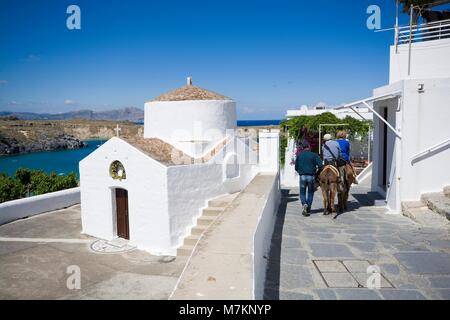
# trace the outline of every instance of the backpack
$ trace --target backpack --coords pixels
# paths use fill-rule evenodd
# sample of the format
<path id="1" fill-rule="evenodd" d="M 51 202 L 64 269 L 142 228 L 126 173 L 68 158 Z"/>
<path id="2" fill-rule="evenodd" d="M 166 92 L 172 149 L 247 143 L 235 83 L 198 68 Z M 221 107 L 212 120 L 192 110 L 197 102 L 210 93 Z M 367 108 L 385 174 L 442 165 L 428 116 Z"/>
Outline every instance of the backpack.
<path id="1" fill-rule="evenodd" d="M 332 156 L 335 162 L 337 167 L 345 166 L 348 163 L 345 160 L 340 157 L 338 158 L 334 155 L 330 148 L 328 147 L 326 143 L 324 144 L 324 148 L 328 150 Z"/>

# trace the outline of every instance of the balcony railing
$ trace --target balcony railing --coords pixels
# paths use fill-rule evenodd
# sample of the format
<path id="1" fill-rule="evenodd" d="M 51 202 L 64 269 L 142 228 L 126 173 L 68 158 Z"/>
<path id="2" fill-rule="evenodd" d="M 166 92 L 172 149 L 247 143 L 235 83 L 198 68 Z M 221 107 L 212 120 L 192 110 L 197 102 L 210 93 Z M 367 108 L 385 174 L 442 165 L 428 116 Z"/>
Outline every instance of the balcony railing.
<path id="1" fill-rule="evenodd" d="M 396 45 L 399 45 L 420 42 L 429 41 L 450 38 L 450 19 L 434 22 L 421 24 L 409 26 L 398 27 L 396 34 Z"/>

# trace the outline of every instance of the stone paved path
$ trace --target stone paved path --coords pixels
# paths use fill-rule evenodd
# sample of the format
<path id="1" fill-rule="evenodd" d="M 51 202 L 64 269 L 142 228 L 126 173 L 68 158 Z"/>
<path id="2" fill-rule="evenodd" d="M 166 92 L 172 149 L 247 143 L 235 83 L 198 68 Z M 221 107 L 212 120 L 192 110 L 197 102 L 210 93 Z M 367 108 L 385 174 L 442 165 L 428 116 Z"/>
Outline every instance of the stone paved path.
<path id="1" fill-rule="evenodd" d="M 416 299 L 450 299 L 450 231 L 446 229 L 439 229 L 424 227 L 403 216 L 386 214 L 385 209 L 372 206 L 372 201 L 368 194 L 368 187 L 359 186 L 352 191 L 350 210 L 334 220 L 329 216 L 322 216 L 321 194 L 317 191 L 311 217 L 303 218 L 298 197 L 298 189 L 284 190 L 282 203 L 279 210 L 271 247 L 265 287 L 265 299 L 298 299 L 393 299 L 397 300 Z M 378 266 L 381 273 L 381 289 L 367 290 L 367 266 Z"/>

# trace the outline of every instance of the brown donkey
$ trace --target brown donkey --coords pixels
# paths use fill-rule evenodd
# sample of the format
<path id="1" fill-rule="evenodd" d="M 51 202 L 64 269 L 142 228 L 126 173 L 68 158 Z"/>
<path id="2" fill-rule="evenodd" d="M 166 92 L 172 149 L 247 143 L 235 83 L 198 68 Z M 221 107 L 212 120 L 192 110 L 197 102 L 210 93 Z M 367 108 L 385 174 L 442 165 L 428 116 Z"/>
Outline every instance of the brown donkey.
<path id="1" fill-rule="evenodd" d="M 355 171 L 352 165 L 350 164 L 346 164 L 344 172 L 345 176 L 345 182 L 342 187 L 338 186 L 338 189 L 340 188 L 343 189 L 342 192 L 338 191 L 339 192 L 338 197 L 339 207 L 341 211 L 341 212 L 348 209 L 348 206 L 347 206 L 349 194 L 352 184 L 354 184 L 356 175 Z"/>
<path id="2" fill-rule="evenodd" d="M 333 218 L 337 217 L 335 207 L 334 202 L 335 204 L 335 198 L 338 191 L 339 179 L 339 172 L 335 167 L 331 165 L 326 165 L 322 171 L 319 176 L 320 187 L 321 187 L 323 197 L 324 215 L 328 215 L 333 212 Z"/>

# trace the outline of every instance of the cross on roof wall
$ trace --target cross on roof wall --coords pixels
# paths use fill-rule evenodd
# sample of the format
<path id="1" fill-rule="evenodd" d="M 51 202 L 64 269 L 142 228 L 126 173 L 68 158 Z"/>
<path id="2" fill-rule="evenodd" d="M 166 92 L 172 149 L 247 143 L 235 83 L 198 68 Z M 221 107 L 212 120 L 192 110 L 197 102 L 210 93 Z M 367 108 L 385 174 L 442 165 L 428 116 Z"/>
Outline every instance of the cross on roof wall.
<path id="1" fill-rule="evenodd" d="M 116 136 L 119 137 L 119 133 L 121 130 L 121 129 L 117 123 L 115 130 L 114 128 L 115 133 L 116 131 Z"/>

